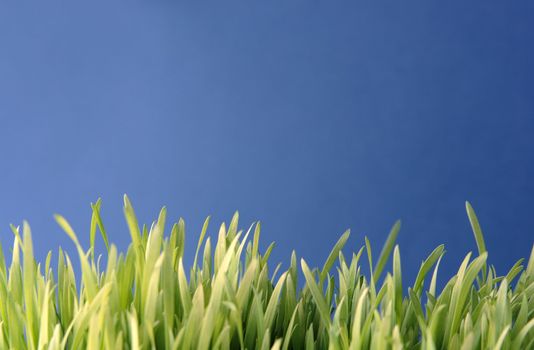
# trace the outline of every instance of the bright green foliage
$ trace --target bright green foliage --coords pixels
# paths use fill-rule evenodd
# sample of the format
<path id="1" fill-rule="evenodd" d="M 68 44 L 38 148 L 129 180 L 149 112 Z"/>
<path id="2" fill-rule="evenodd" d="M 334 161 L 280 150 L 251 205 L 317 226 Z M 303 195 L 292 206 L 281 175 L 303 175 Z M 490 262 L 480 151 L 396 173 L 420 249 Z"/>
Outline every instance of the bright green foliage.
<path id="1" fill-rule="evenodd" d="M 59 249 L 57 268 L 51 267 L 51 253 L 43 264 L 35 262 L 29 224 L 24 223 L 21 230 L 13 226 L 14 239 L 11 264 L 7 266 L 0 245 L 0 349 L 226 349 L 230 348 L 267 349 L 534 349 L 534 249 L 525 269 L 521 259 L 505 276 L 497 276 L 494 267 L 486 265 L 488 255 L 479 223 L 471 206 L 466 206 L 478 248 L 478 256 L 467 255 L 458 270 L 441 291 L 436 290 L 438 269 L 445 247 L 439 246 L 423 261 L 414 284 L 403 281 L 400 248 L 394 244 L 401 224 L 394 225 L 374 266 L 370 242 L 365 238 L 365 246 L 347 257 L 342 253 L 350 232 L 343 234 L 321 268 L 313 268 L 293 253 L 287 271 L 269 272 L 268 260 L 273 244 L 262 254 L 259 250 L 260 224 L 252 225 L 245 233 L 239 230 L 237 212 L 228 226 L 221 224 L 216 242 L 212 243 L 208 230 L 209 217 L 202 228 L 193 266 L 187 275 L 183 260 L 186 224 L 181 220 L 172 226 L 170 234 L 165 235 L 166 209 L 162 209 L 158 218 L 150 227 L 140 227 L 130 201 L 125 197 L 124 211 L 132 241 L 126 253 L 119 253 L 114 245 L 110 244 L 100 214 L 101 200 L 92 205 L 92 218 L 89 233 L 91 248 L 84 250 L 71 226 L 58 214 L 55 219 L 75 244 L 81 268 L 81 283 L 77 281 L 69 255 Z M 107 248 L 107 266 L 101 266 L 100 258 L 95 258 L 94 246 L 98 230 Z M 359 262 L 365 249 L 370 268 L 369 275 L 361 271 Z M 297 280 L 303 276 L 305 284 Z"/>

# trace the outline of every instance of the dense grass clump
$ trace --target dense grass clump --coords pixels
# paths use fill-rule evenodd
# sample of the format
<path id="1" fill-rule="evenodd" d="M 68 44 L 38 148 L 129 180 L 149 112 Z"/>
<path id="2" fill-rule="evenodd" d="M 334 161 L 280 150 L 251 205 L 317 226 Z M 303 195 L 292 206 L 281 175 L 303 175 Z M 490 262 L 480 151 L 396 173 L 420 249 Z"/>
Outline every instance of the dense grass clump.
<path id="1" fill-rule="evenodd" d="M 259 349 L 533 349 L 534 342 L 534 249 L 525 269 L 520 259 L 505 276 L 497 276 L 494 268 L 487 265 L 487 252 L 477 219 L 469 203 L 467 209 L 478 247 L 478 255 L 467 254 L 454 277 L 439 291 L 436 286 L 438 267 L 445 248 L 439 245 L 423 262 L 416 279 L 411 286 L 401 278 L 401 257 L 395 241 L 400 225 L 395 223 L 378 259 L 374 260 L 369 241 L 358 251 L 346 256 L 341 251 L 350 233 L 343 234 L 322 267 L 312 268 L 292 254 L 288 270 L 269 272 L 268 261 L 273 244 L 263 253 L 259 251 L 260 224 L 253 225 L 245 232 L 239 231 L 237 212 L 228 226 L 221 225 L 215 246 L 206 235 L 209 218 L 203 226 L 191 270 L 187 274 L 183 262 L 185 228 L 182 220 L 173 225 L 169 235 L 164 235 L 166 212 L 164 207 L 150 229 L 140 228 L 129 200 L 125 196 L 124 209 L 132 240 L 125 254 L 119 254 L 115 246 L 109 244 L 100 215 L 100 200 L 93 206 L 89 251 L 82 248 L 72 228 L 62 216 L 55 219 L 76 245 L 81 265 L 81 283 L 77 282 L 70 257 L 59 249 L 57 268 L 51 268 L 51 252 L 43 265 L 34 260 L 30 228 L 25 222 L 21 229 L 12 227 L 15 236 L 11 263 L 8 268 L 0 248 L 0 349 L 226 349 L 230 348 Z M 97 230 L 101 233 L 107 248 L 107 265 L 103 267 L 93 251 Z M 372 271 L 362 273 L 359 263 L 364 251 Z M 392 252 L 391 269 L 387 263 Z"/>

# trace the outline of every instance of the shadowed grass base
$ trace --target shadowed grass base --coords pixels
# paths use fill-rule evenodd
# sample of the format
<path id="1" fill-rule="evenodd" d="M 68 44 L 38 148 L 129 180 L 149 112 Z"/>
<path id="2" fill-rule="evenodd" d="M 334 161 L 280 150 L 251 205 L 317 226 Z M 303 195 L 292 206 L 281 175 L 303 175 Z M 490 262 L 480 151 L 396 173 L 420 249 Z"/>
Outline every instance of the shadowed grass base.
<path id="1" fill-rule="evenodd" d="M 58 214 L 55 219 L 76 245 L 81 265 L 81 284 L 77 283 L 70 257 L 59 249 L 57 268 L 51 268 L 51 252 L 43 265 L 34 260 L 30 229 L 27 223 L 22 224 L 22 237 L 19 228 L 12 227 L 15 235 L 11 265 L 7 266 L 0 246 L 0 349 L 226 349 L 230 348 L 269 349 L 534 349 L 534 249 L 525 269 L 520 259 L 505 276 L 497 276 L 493 267 L 486 264 L 487 253 L 476 215 L 468 202 L 466 207 L 478 248 L 478 255 L 467 254 L 457 273 L 440 292 L 436 288 L 437 273 L 444 247 L 440 245 L 424 260 L 414 283 L 410 286 L 401 277 L 401 256 L 395 242 L 401 223 L 395 224 L 376 262 L 373 258 L 370 242 L 365 238 L 365 246 L 346 257 L 341 251 L 349 235 L 348 231 L 342 235 L 322 267 L 310 268 L 303 259 L 297 262 L 296 254 L 292 253 L 289 270 L 269 273 L 268 260 L 273 244 L 263 254 L 259 250 L 260 224 L 256 223 L 245 232 L 238 230 L 238 213 L 234 215 L 229 225 L 222 224 L 214 247 L 209 237 L 205 239 L 209 217 L 203 226 L 191 270 L 186 274 L 182 260 L 186 230 L 182 220 L 173 225 L 169 235 L 164 237 L 166 211 L 164 207 L 150 229 L 140 228 L 129 200 L 124 196 L 124 211 L 132 240 L 125 254 L 119 254 L 115 246 L 110 245 L 100 215 L 100 200 L 94 204 L 90 232 L 90 250 L 84 251 L 69 223 Z M 100 266 L 100 259 L 94 259 L 94 243 L 99 230 L 107 248 L 107 266 Z M 359 262 L 361 258 L 367 258 L 372 271 L 361 272 Z M 299 289 L 298 275 L 305 277 L 305 288 Z M 387 265 L 392 254 L 392 268 Z"/>

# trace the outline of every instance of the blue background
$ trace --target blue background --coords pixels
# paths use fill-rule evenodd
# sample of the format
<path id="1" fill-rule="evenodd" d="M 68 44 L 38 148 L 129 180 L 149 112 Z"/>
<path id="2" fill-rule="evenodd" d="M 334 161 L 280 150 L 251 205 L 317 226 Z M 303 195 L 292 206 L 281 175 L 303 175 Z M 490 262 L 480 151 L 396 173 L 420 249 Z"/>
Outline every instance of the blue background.
<path id="1" fill-rule="evenodd" d="M 286 1 L 196 3 L 152 1 L 105 3 L 0 4 L 0 232 L 5 251 L 13 240 L 7 224 L 30 220 L 38 257 L 43 260 L 47 251 L 61 245 L 75 255 L 74 246 L 51 218 L 57 211 L 68 218 L 87 248 L 91 202 L 102 196 L 104 221 L 112 240 L 123 250 L 130 239 L 122 213 L 122 193 L 129 193 L 141 221 L 149 224 L 163 204 L 168 206 L 170 219 L 186 218 L 189 263 L 204 216 L 212 214 L 211 235 L 216 234 L 218 224 L 240 209 L 243 228 L 256 219 L 262 220 L 262 245 L 277 241 L 272 261 L 287 261 L 293 248 L 311 264 L 321 264 L 344 229 L 353 229 L 346 251 L 359 249 L 368 234 L 377 253 L 396 218 L 404 220 L 399 239 L 405 274 L 412 281 L 421 261 L 437 245 L 445 242 L 448 253 L 442 264 L 442 280 L 453 273 L 468 250 L 476 250 L 464 208 L 464 200 L 471 200 L 483 225 L 491 260 L 503 274 L 518 258 L 528 257 L 533 242 L 534 214 L 534 6 L 531 1 L 376 2 Z"/>

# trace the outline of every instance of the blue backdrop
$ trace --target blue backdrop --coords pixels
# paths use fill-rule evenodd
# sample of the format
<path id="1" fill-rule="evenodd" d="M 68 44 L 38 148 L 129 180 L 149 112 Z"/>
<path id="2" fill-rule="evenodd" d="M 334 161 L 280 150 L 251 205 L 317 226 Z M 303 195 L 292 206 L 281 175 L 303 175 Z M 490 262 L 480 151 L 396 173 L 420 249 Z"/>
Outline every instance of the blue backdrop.
<path id="1" fill-rule="evenodd" d="M 293 248 L 311 264 L 321 264 L 345 228 L 353 229 L 346 251 L 359 249 L 368 234 L 377 253 L 394 221 L 400 217 L 404 223 L 399 237 L 404 273 L 412 280 L 422 259 L 437 245 L 445 242 L 448 253 L 443 261 L 441 279 L 451 276 L 468 250 L 476 250 L 464 208 L 464 200 L 472 201 L 485 233 L 491 261 L 502 274 L 519 258 L 528 257 L 534 238 L 534 7 L 532 1 L 457 1 L 439 2 L 281 1 L 199 4 L 158 1 L 105 4 L 91 3 L 0 4 L 0 232 L 5 251 L 13 241 L 8 224 L 30 220 L 39 259 L 60 244 L 75 255 L 73 245 L 52 219 L 53 212 L 67 216 L 87 248 L 91 201 L 103 197 L 103 218 L 112 240 L 123 250 L 130 238 L 122 214 L 122 194 L 128 192 L 143 223 L 155 218 L 161 205 L 167 205 L 170 219 L 186 218 L 189 248 L 193 248 L 204 217 L 209 214 L 217 225 L 240 209 L 243 228 L 257 218 L 263 221 L 263 247 L 275 240 L 274 260 L 287 262 Z"/>

